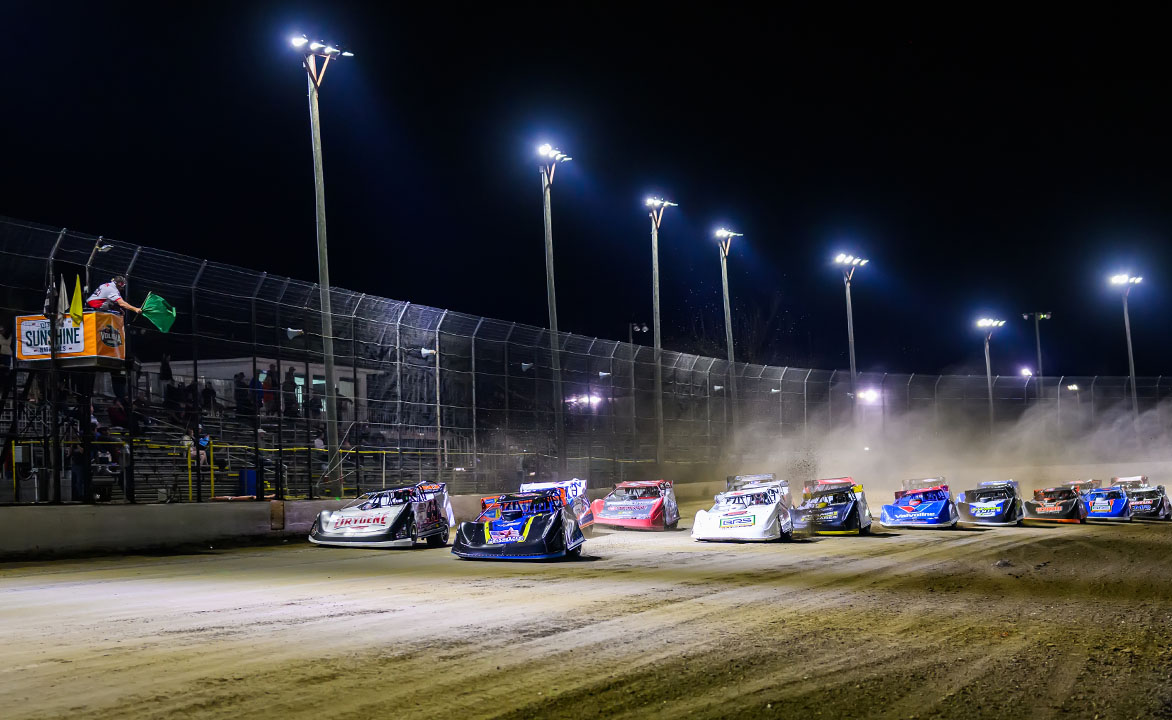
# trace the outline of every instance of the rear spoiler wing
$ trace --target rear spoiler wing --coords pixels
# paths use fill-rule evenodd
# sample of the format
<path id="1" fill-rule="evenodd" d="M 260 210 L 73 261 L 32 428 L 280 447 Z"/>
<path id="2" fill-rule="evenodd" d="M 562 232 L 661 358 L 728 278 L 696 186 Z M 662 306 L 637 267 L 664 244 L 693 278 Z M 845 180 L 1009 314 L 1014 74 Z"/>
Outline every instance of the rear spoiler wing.
<path id="1" fill-rule="evenodd" d="M 940 484 L 936 485 L 932 485 L 906 490 L 898 490 L 894 492 L 894 497 L 897 501 L 910 494 L 923 490 L 940 490 L 946 493 L 950 493 L 950 487 L 946 484 Z M 939 479 L 943 482 L 943 477 Z"/>
<path id="2" fill-rule="evenodd" d="M 574 478 L 566 481 L 521 483 L 520 492 L 531 492 L 555 489 L 560 491 L 564 501 L 568 503 L 577 497 L 587 497 L 587 480 L 578 478 Z"/>
<path id="3" fill-rule="evenodd" d="M 863 491 L 862 485 L 856 483 L 851 477 L 844 477 L 840 478 L 822 479 L 804 482 L 803 489 L 804 496 L 809 496 L 819 492 L 831 490 L 845 490 L 849 489 L 859 493 Z"/>
<path id="4" fill-rule="evenodd" d="M 895 491 L 895 499 L 898 500 L 909 492 L 915 490 L 923 490 L 937 488 L 943 488 L 947 493 L 948 487 L 944 475 L 939 477 L 916 479 L 906 479 L 901 482 L 901 490 Z"/>
<path id="5" fill-rule="evenodd" d="M 727 476 L 726 480 L 726 491 L 738 490 L 746 486 L 751 485 L 770 483 L 776 481 L 776 475 L 772 473 L 764 474 L 742 475 Z M 788 482 L 783 481 L 788 488 Z"/>
<path id="6" fill-rule="evenodd" d="M 1080 493 L 1100 488 L 1103 485 L 1101 481 L 1094 479 L 1088 479 L 1086 480 L 1076 480 L 1063 483 L 1064 486 L 1072 487 L 1073 488 Z"/>
<path id="7" fill-rule="evenodd" d="M 1013 487 L 1017 495 L 1021 496 L 1021 491 L 1020 484 L 1015 479 L 1007 479 L 1009 480 L 987 481 L 979 482 L 977 488 L 991 488 L 1001 486 L 1009 486 Z"/>
<path id="8" fill-rule="evenodd" d="M 1136 488 L 1149 486 L 1149 477 L 1140 475 L 1142 476 L 1136 476 L 1116 477 L 1112 478 L 1110 484 L 1124 488 L 1126 490 L 1131 490 Z"/>

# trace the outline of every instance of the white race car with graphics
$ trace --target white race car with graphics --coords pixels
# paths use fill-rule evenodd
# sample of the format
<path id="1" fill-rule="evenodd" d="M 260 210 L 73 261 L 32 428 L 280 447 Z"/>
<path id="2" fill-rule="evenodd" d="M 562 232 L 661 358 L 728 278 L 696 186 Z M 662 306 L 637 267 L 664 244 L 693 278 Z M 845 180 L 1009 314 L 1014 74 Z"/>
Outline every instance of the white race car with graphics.
<path id="1" fill-rule="evenodd" d="M 415 485 L 366 493 L 337 511 L 322 511 L 311 527 L 309 539 L 313 544 L 358 547 L 411 547 L 420 541 L 425 541 L 429 547 L 442 547 L 448 543 L 449 529 L 456 523 L 445 483 L 420 483 Z"/>
<path id="2" fill-rule="evenodd" d="M 778 481 L 771 475 L 735 476 L 727 480 L 727 490 L 715 496 L 715 503 L 712 510 L 698 510 L 692 529 L 692 538 L 701 541 L 770 541 L 790 537 L 793 529 L 790 492 L 787 480 Z"/>

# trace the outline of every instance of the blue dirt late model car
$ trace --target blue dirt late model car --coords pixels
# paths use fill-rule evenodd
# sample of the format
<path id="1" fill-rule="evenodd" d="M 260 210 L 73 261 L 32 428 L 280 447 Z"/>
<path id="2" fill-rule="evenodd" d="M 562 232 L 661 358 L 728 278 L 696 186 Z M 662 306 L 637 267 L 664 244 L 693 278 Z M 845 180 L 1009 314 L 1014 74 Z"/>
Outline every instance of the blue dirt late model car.
<path id="1" fill-rule="evenodd" d="M 959 518 L 958 512 L 943 478 L 929 478 L 903 481 L 903 489 L 895 492 L 895 503 L 882 505 L 880 523 L 886 527 L 955 528 Z"/>
<path id="2" fill-rule="evenodd" d="M 542 560 L 576 556 L 580 554 L 586 539 L 579 525 L 577 516 L 566 503 L 561 488 L 550 488 L 532 492 L 506 494 L 481 498 L 482 511 L 475 521 L 460 523 L 453 544 L 452 553 L 463 559 Z"/>
<path id="3" fill-rule="evenodd" d="M 793 528 L 798 533 L 811 533 L 825 535 L 868 534 L 871 529 L 872 519 L 862 486 L 847 478 L 824 479 L 805 483 L 802 503 L 793 509 Z"/>
<path id="4" fill-rule="evenodd" d="M 1020 524 L 1024 517 L 1024 512 L 1019 485 L 1015 480 L 981 482 L 976 489 L 962 491 L 956 495 L 956 504 L 960 521 L 973 524 L 1001 526 Z"/>
<path id="5" fill-rule="evenodd" d="M 1088 520 L 1101 520 L 1130 522 L 1132 518 L 1132 506 L 1127 492 L 1120 486 L 1112 486 L 1110 487 L 1093 489 L 1085 495 L 1085 500 Z"/>

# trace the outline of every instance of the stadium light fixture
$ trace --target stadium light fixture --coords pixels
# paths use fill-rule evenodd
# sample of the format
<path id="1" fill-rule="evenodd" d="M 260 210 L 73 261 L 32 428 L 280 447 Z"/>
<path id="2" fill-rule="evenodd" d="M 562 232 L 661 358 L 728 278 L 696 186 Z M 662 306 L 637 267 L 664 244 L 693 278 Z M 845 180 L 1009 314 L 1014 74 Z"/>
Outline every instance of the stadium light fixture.
<path id="1" fill-rule="evenodd" d="M 1080 390 L 1079 385 L 1075 384 L 1068 384 L 1066 387 L 1067 390 L 1076 392 Z"/>
<path id="2" fill-rule="evenodd" d="M 1129 373 L 1133 411 L 1137 424 L 1139 414 L 1133 349 L 1130 326 L 1128 303 L 1129 294 L 1132 286 L 1142 283 L 1142 277 L 1129 275 L 1131 273 L 1118 273 L 1109 278 L 1110 283 L 1122 289 L 1122 298 L 1129 365 Z"/>
<path id="3" fill-rule="evenodd" d="M 857 391 L 857 372 L 854 335 L 853 328 L 853 314 L 851 296 L 851 284 L 855 270 L 867 264 L 870 260 L 846 253 L 839 253 L 834 260 L 836 264 L 842 266 L 846 302 L 848 345 L 851 379 L 851 393 L 856 399 L 860 397 Z"/>
<path id="4" fill-rule="evenodd" d="M 985 317 L 976 320 L 976 326 L 984 331 L 984 352 L 986 364 L 987 378 L 988 404 L 989 425 L 990 435 L 994 434 L 994 426 L 995 420 L 993 398 L 993 385 L 991 367 L 990 340 L 995 329 L 1002 327 L 1006 324 L 1005 320 Z"/>
<path id="5" fill-rule="evenodd" d="M 570 156 L 553 147 L 550 143 L 542 143 L 537 148 L 537 154 L 540 158 L 539 167 L 543 189 L 544 241 L 547 294 L 547 306 L 549 317 L 549 338 L 555 397 L 562 394 L 561 353 L 557 315 L 557 308 L 554 269 L 554 256 L 552 235 L 551 192 L 552 183 L 557 165 L 571 160 Z M 554 411 L 555 446 L 557 455 L 556 466 L 559 472 L 565 472 L 567 459 L 564 424 L 561 404 L 555 404 Z"/>
<path id="6" fill-rule="evenodd" d="M 1037 366 L 1036 398 L 1040 403 L 1043 398 L 1044 388 L 1044 381 L 1043 362 L 1040 335 L 1040 321 L 1051 319 L 1053 313 L 1040 311 L 1022 313 L 1022 320 L 1028 320 L 1033 319 L 1035 326 L 1035 338 L 1036 344 Z"/>
<path id="7" fill-rule="evenodd" d="M 879 400 L 881 396 L 879 391 L 873 388 L 868 388 L 861 391 L 857 394 L 858 399 L 868 404 L 873 404 Z"/>
<path id="8" fill-rule="evenodd" d="M 423 347 L 420 350 L 421 356 L 426 357 L 436 354 L 438 352 L 434 349 Z"/>
<path id="9" fill-rule="evenodd" d="M 1020 374 L 1024 377 L 1032 377 L 1033 373 L 1031 369 L 1023 367 L 1020 371 Z"/>
<path id="10" fill-rule="evenodd" d="M 729 378 L 732 415 L 732 429 L 734 434 L 739 426 L 739 410 L 737 401 L 736 374 L 730 303 L 727 272 L 728 257 L 733 237 L 743 237 L 743 234 L 721 227 L 715 231 L 715 236 L 718 240 L 721 265 L 723 300 L 727 355 L 729 366 Z"/>
<path id="11" fill-rule="evenodd" d="M 723 385 L 715 385 L 712 387 L 713 391 L 721 391 L 725 388 L 724 387 Z"/>
<path id="12" fill-rule="evenodd" d="M 341 54 L 339 47 L 315 40 L 311 42 L 304 34 L 290 38 L 291 45 L 302 54 L 303 64 L 307 76 L 316 201 L 316 234 L 319 278 L 322 345 L 327 395 L 325 405 L 326 415 L 327 471 L 330 489 L 336 497 L 342 494 L 341 466 L 338 433 L 337 403 L 330 396 L 338 386 L 336 376 L 333 346 L 331 287 L 329 273 L 323 168 L 319 110 L 319 94 L 325 73 L 332 59 Z M 257 492 L 256 501 L 264 501 L 264 493 Z M 352 53 L 346 52 L 346 56 L 351 57 Z M 259 433 L 255 442 L 259 443 Z"/>
<path id="13" fill-rule="evenodd" d="M 664 450 L 665 446 L 662 377 L 662 352 L 661 333 L 658 234 L 666 207 L 677 207 L 676 203 L 658 197 L 648 197 L 645 201 L 651 221 L 652 287 L 653 333 L 653 352 L 655 387 L 656 445 L 656 467 L 662 467 L 664 463 Z"/>

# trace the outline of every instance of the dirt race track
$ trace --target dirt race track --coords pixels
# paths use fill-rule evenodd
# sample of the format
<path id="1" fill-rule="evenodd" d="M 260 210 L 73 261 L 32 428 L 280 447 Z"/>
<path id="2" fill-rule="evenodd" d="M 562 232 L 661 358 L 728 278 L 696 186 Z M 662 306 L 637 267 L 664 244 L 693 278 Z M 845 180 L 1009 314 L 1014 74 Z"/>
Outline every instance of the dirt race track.
<path id="1" fill-rule="evenodd" d="M 1135 523 L 1124 526 L 1073 526 L 894 532 L 760 545 L 694 544 L 687 533 L 598 533 L 577 562 L 530 564 L 461 562 L 444 550 L 389 551 L 321 548 L 299 544 L 159 556 L 140 556 L 0 565 L 0 707 L 4 718 L 389 718 L 802 717 L 1131 718 L 1172 717 L 1172 523 Z M 684 508 L 685 526 L 698 504 Z"/>

